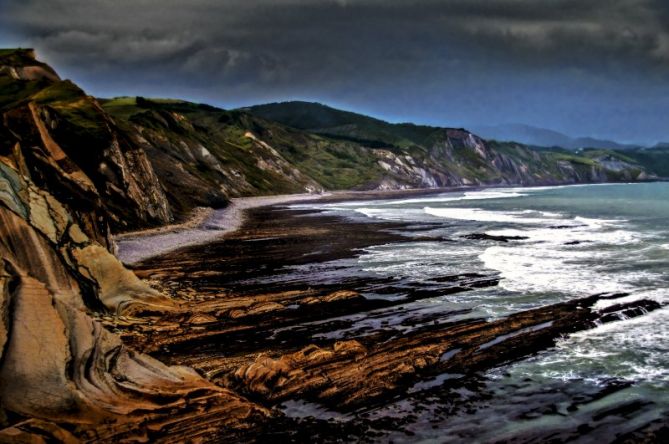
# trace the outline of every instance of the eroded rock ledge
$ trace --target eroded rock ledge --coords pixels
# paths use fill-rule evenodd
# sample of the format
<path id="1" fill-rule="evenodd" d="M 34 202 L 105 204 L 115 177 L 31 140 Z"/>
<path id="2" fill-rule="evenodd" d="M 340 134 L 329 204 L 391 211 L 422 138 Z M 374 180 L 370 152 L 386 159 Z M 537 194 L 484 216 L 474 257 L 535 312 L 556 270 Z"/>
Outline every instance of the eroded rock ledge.
<path id="1" fill-rule="evenodd" d="M 117 335 L 112 334 L 87 313 L 106 312 L 113 317 L 171 313 L 178 309 L 171 299 L 152 289 L 119 263 L 111 253 L 89 238 L 60 203 L 48 193 L 37 188 L 24 177 L 4 165 L 0 171 L 0 241 L 0 308 L 2 312 L 0 327 L 0 404 L 8 416 L 16 418 L 35 418 L 69 426 L 80 438 L 111 440 L 159 431 L 159 435 L 176 437 L 187 430 L 194 434 L 221 434 L 250 422 L 253 417 L 268 412 L 232 392 L 212 384 L 186 367 L 171 367 L 126 347 Z M 198 421 L 209 416 L 217 425 L 214 431 L 199 425 L 192 431 L 194 417 Z M 16 426 L 9 433 L 16 433 L 26 427 Z"/>
<path id="2" fill-rule="evenodd" d="M 422 298 L 465 292 L 477 287 L 498 285 L 498 276 L 481 272 L 438 277 L 429 282 L 408 286 L 403 281 L 336 273 L 337 265 L 326 267 L 317 264 L 328 263 L 339 264 L 369 244 L 406 241 L 398 232 L 402 226 L 392 223 L 360 224 L 335 217 L 305 212 L 264 209 L 252 211 L 249 223 L 241 232 L 205 249 L 185 249 L 139 265 L 135 271 L 184 302 L 185 313 L 167 315 L 148 324 L 107 322 L 130 344 L 146 350 L 166 363 L 189 365 L 210 380 L 270 408 L 294 400 L 312 403 L 329 411 L 350 412 L 367 411 L 408 396 L 424 383 L 455 374 L 464 385 L 477 373 L 546 350 L 561 336 L 608 322 L 643 315 L 660 307 L 655 301 L 614 302 L 624 294 L 602 294 L 521 312 L 494 321 L 472 318 L 458 320 L 467 311 L 424 313 L 407 307 Z M 295 423 L 277 420 L 276 425 L 263 428 L 275 432 L 281 427 L 300 427 Z M 364 297 L 369 293 L 398 295 L 390 299 Z M 608 308 L 596 310 L 597 302 L 609 300 Z M 418 229 L 412 229 L 412 242 L 422 238 Z M 350 235 L 340 236 L 341 224 L 345 224 Z M 217 257 L 217 262 L 206 261 L 207 257 Z"/>
<path id="3" fill-rule="evenodd" d="M 121 196 L 128 197 L 130 211 L 145 211 L 145 217 L 167 217 L 150 201 L 158 196 L 140 192 L 136 180 L 142 176 L 150 186 L 153 173 L 142 153 L 132 153 L 119 146 L 111 127 L 101 126 L 111 138 L 109 148 L 95 153 L 115 179 L 99 179 L 106 171 L 82 168 L 82 159 L 74 162 L 59 127 L 54 112 L 42 103 L 49 95 L 42 88 L 54 88 L 52 106 L 62 105 L 60 88 L 72 88 L 36 61 L 34 70 L 0 69 L 0 76 L 10 76 L 18 91 L 39 91 L 38 96 L 17 95 L 15 104 L 2 103 L 3 119 L 0 128 L 0 327 L 0 440 L 12 442 L 68 441 L 171 440 L 221 437 L 238 432 L 268 414 L 267 410 L 231 391 L 211 383 L 191 369 L 180 366 L 168 366 L 123 344 L 119 336 L 107 330 L 98 318 L 103 315 L 111 318 L 165 316 L 180 309 L 171 298 L 148 286 L 114 257 L 110 229 L 112 205 Z M 95 102 L 74 90 L 76 101 L 67 105 L 95 112 Z M 130 171 L 131 166 L 145 170 L 146 177 Z M 110 205 L 101 206 L 103 195 Z"/>

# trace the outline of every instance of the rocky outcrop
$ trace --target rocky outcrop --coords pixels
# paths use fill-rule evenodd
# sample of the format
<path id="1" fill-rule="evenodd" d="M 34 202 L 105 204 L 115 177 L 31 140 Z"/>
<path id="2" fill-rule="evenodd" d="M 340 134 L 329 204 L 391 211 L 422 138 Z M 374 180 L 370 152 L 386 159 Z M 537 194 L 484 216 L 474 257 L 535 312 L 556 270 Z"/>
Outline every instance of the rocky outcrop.
<path id="1" fill-rule="evenodd" d="M 97 214 L 86 224 L 97 231 L 97 240 L 108 237 L 108 229 L 99 222 L 101 216 L 115 231 L 148 225 L 163 224 L 171 220 L 171 212 L 160 183 L 143 149 L 120 131 L 92 97 L 88 96 L 71 82 L 58 79 L 50 68 L 34 60 L 29 52 L 18 51 L 0 57 L 0 75 L 5 86 L 14 92 L 11 96 L 4 97 L 0 104 L 2 115 L 2 155 L 13 157 L 20 153 L 27 171 L 37 185 L 49 190 L 57 197 L 72 195 L 72 199 L 60 199 L 74 212 L 81 215 L 90 214 L 93 208 Z M 35 67 L 30 76 L 20 73 Z"/>
<path id="2" fill-rule="evenodd" d="M 41 106 L 39 98 L 31 97 L 26 102 L 4 107 L 3 145 L 0 154 L 0 420 L 0 440 L 75 439 L 110 441 L 121 439 L 151 439 L 152 434 L 180 436 L 221 436 L 250 424 L 257 415 L 264 416 L 266 411 L 232 392 L 213 385 L 188 368 L 167 366 L 126 346 L 99 321 L 100 317 L 119 318 L 165 315 L 180 309 L 171 298 L 153 289 L 121 264 L 110 251 L 113 246 L 109 232 L 114 207 L 103 203 L 112 194 L 129 199 L 127 215 L 152 217 L 143 206 L 154 198 L 139 190 L 140 169 L 147 167 L 145 178 L 156 178 L 145 158 L 122 150 L 115 143 L 91 146 L 92 155 L 118 173 L 104 190 L 91 178 L 106 171 L 103 165 L 94 170 L 83 169 L 57 141 L 51 111 Z M 210 426 L 191 431 L 195 417 L 199 422 L 203 416 Z M 41 78 L 35 74 L 23 82 L 53 81 L 52 75 Z"/>
<path id="3" fill-rule="evenodd" d="M 109 439 L 125 434 L 148 433 L 137 429 L 139 423 L 164 423 L 168 427 L 180 421 L 179 415 L 167 421 L 166 416 L 177 408 L 185 425 L 188 421 L 189 409 L 207 409 L 207 414 L 226 411 L 217 421 L 219 427 L 234 423 L 237 428 L 253 416 L 264 412 L 236 394 L 212 385 L 187 368 L 170 367 L 128 348 L 89 313 L 108 313 L 114 317 L 176 311 L 176 305 L 167 297 L 152 289 L 119 263 L 109 251 L 88 237 L 60 202 L 5 164 L 0 164 L 0 258 L 0 320 L 0 404 L 5 411 L 24 417 L 77 425 L 80 434 L 87 435 L 89 428 L 103 423 L 108 430 L 97 438 Z"/>
<path id="4" fill-rule="evenodd" d="M 274 402 L 298 398 L 311 400 L 338 410 L 349 410 L 369 406 L 389 398 L 413 385 L 419 380 L 443 374 L 464 374 L 476 372 L 542 350 L 564 334 L 593 327 L 597 323 L 620 319 L 618 313 L 610 319 L 592 309 L 598 298 L 592 297 L 518 313 L 497 321 L 472 320 L 438 326 L 429 326 L 396 336 L 389 340 L 384 334 L 371 335 L 357 340 L 334 341 L 322 346 L 310 345 L 294 352 L 280 355 L 273 351 L 262 353 L 252 362 L 241 366 L 234 371 L 227 383 L 241 391 Z M 617 306 L 616 310 L 629 317 L 639 316 L 646 310 L 655 310 L 660 306 L 652 300 Z"/>
<path id="5" fill-rule="evenodd" d="M 126 135 L 145 150 L 165 190 L 167 198 L 175 216 L 179 218 L 186 216 L 192 209 L 199 206 L 222 207 L 226 205 L 229 198 L 242 196 L 312 192 L 322 191 L 323 187 L 284 157 L 270 142 L 263 140 L 262 128 L 248 125 L 244 117 L 215 108 L 178 101 L 157 102 L 139 98 L 123 98 L 104 102 L 103 106 L 116 120 Z"/>

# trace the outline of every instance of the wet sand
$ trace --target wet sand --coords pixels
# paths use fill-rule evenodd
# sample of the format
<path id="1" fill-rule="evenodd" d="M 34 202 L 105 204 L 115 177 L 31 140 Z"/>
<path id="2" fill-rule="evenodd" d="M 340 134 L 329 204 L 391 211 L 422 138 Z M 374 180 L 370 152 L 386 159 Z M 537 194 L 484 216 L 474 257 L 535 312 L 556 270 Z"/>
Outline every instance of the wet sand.
<path id="1" fill-rule="evenodd" d="M 356 199 L 357 200 L 388 199 L 476 189 L 481 187 L 453 187 L 448 188 L 395 190 L 379 191 L 338 191 L 319 194 L 299 194 L 233 198 L 228 206 L 222 209 L 200 208 L 195 209 L 187 221 L 183 223 L 119 234 L 115 236 L 117 247 L 116 256 L 127 265 L 132 265 L 150 258 L 162 255 L 181 248 L 209 243 L 240 228 L 244 220 L 245 211 L 250 209 L 282 204 L 317 201 L 330 203 Z"/>
<path id="2" fill-rule="evenodd" d="M 210 242 L 239 228 L 244 221 L 244 211 L 248 209 L 291 202 L 321 199 L 327 195 L 295 194 L 291 195 L 265 196 L 242 198 L 234 198 L 228 207 L 221 209 L 199 208 L 194 211 L 189 220 L 181 224 L 171 225 L 159 228 L 125 233 L 115 236 L 117 247 L 117 257 L 123 262 L 128 265 L 181 248 Z"/>

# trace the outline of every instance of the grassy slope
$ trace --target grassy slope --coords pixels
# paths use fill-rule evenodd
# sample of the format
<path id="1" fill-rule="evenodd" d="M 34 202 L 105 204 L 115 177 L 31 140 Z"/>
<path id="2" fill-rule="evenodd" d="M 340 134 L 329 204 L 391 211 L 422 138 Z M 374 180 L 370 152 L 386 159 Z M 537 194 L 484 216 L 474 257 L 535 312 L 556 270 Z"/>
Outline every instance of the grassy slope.
<path id="1" fill-rule="evenodd" d="M 228 111 L 205 105 L 166 99 L 139 99 L 124 97 L 102 101 L 103 107 L 131 132 L 133 124 L 154 135 L 152 145 L 159 148 L 150 155 L 165 177 L 171 175 L 176 160 L 190 177 L 175 176 L 167 187 L 174 203 L 186 209 L 187 203 L 181 202 L 181 182 L 188 183 L 202 194 L 207 186 L 211 189 L 227 187 L 227 196 L 297 192 L 304 191 L 304 183 L 299 183 L 283 174 L 259 167 L 259 161 L 270 160 L 248 136 L 249 132 L 278 152 L 289 164 L 326 189 L 355 189 L 374 188 L 387 179 L 420 187 L 415 174 L 412 179 L 403 173 L 385 171 L 380 165 L 377 149 L 381 148 L 403 159 L 409 154 L 418 167 L 440 177 L 443 184 L 465 178 L 471 183 L 553 183 L 589 180 L 594 171 L 601 171 L 597 158 L 602 152 L 581 155 L 561 150 L 533 150 L 521 144 L 491 141 L 486 144 L 487 156 L 483 157 L 465 143 L 467 133 L 461 130 L 452 130 L 459 135 L 452 137 L 449 129 L 407 124 L 391 124 L 377 119 L 316 104 L 293 102 Z M 207 148 L 226 169 L 241 173 L 248 184 L 235 184 L 235 179 L 178 155 L 179 143 L 191 146 L 198 144 Z M 613 172 L 612 179 L 623 179 Z"/>
<path id="2" fill-rule="evenodd" d="M 317 133 L 333 135 L 401 147 L 405 149 L 414 148 L 414 154 L 420 157 L 421 153 L 416 151 L 416 147 L 428 150 L 443 138 L 444 128 L 407 124 L 394 124 L 354 113 L 340 110 L 316 103 L 294 101 L 261 105 L 245 108 L 249 113 Z M 517 143 L 489 141 L 488 145 L 495 151 L 522 162 L 526 162 L 530 170 L 539 175 L 561 175 L 556 162 L 567 162 L 580 174 L 585 174 L 593 167 L 598 167 L 600 158 L 612 158 L 642 167 L 664 177 L 669 176 L 669 150 L 651 152 L 647 150 L 628 151 L 624 154 L 615 150 L 584 150 L 580 153 L 556 148 L 546 148 L 534 149 Z M 460 151 L 461 157 L 456 150 L 455 158 L 447 167 L 461 175 L 486 180 L 494 180 L 495 173 L 466 151 Z M 529 154 L 530 150 L 540 153 L 539 157 Z"/>
<path id="3" fill-rule="evenodd" d="M 266 194 L 304 191 L 299 185 L 290 180 L 258 167 L 258 158 L 263 156 L 246 133 L 250 132 L 276 150 L 292 165 L 327 189 L 347 189 L 358 188 L 378 180 L 382 172 L 369 151 L 358 144 L 349 141 L 335 140 L 297 130 L 238 111 L 227 111 L 206 105 L 185 102 L 153 99 L 139 103 L 133 98 L 123 98 L 102 101 L 103 107 L 119 121 L 138 125 L 155 131 L 175 144 L 182 140 L 203 145 L 225 166 L 242 172 L 252 187 L 246 194 Z M 175 125 L 169 115 L 182 116 L 186 120 Z M 206 171 L 192 172 L 201 176 L 209 173 Z M 198 168 L 186 162 L 186 168 Z"/>
<path id="4" fill-rule="evenodd" d="M 322 104 L 296 101 L 261 105 L 245 108 L 243 110 L 268 120 L 279 122 L 288 126 L 326 135 L 345 138 L 368 145 L 375 145 L 387 147 L 406 148 L 413 145 L 422 146 L 429 145 L 431 137 L 441 128 L 407 123 L 397 124 L 392 124 L 379 119 L 351 112 L 335 109 Z"/>
<path id="5" fill-rule="evenodd" d="M 653 148 L 649 149 L 641 149 L 625 150 L 624 155 L 634 160 L 648 171 L 653 173 L 662 178 L 669 178 L 669 148 Z"/>

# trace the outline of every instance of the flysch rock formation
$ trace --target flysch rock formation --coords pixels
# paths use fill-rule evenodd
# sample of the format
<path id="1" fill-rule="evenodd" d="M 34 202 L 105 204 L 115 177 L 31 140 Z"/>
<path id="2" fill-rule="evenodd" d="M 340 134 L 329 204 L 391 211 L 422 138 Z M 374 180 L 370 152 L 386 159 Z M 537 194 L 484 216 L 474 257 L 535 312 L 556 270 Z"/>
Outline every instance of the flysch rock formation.
<path id="1" fill-rule="evenodd" d="M 123 266 L 114 256 L 109 224 L 113 223 L 112 206 L 102 207 L 100 202 L 116 194 L 127 199 L 130 213 L 152 206 L 150 201 L 161 196 L 140 190 L 141 176 L 150 187 L 155 177 L 146 158 L 124 154 L 113 139 L 108 145 L 90 147 L 88 151 L 101 150 L 92 155 L 116 172 L 97 184 L 93 178 L 110 170 L 83 171 L 51 134 L 57 125 L 45 118 L 48 112 L 33 95 L 3 113 L 2 143 L 0 161 L 0 421 L 7 426 L 0 433 L 0 440 L 8 442 L 37 442 L 54 438 L 65 441 L 77 439 L 108 441 L 123 439 L 151 440 L 154 433 L 177 441 L 180 436 L 221 435 L 232 425 L 238 429 L 266 411 L 232 392 L 214 385 L 186 367 L 168 366 L 123 344 L 117 335 L 105 329 L 97 318 L 102 315 L 117 317 L 136 317 L 178 310 L 170 298 L 151 288 Z M 51 71 L 39 65 L 28 71 L 5 66 L 0 73 L 27 90 L 33 82 L 59 82 Z M 168 214 L 158 205 L 158 212 L 146 216 L 162 218 Z M 143 175 L 135 176 L 136 168 L 144 169 Z M 195 416 L 197 420 L 196 431 L 192 430 Z"/>
<path id="2" fill-rule="evenodd" d="M 24 160 L 21 164 L 39 186 L 52 191 L 57 198 L 63 189 L 70 193 L 63 201 L 75 213 L 89 213 L 94 207 L 97 214 L 87 224 L 98 225 L 96 238 L 109 237 L 98 219 L 104 215 L 107 225 L 116 230 L 169 222 L 171 215 L 163 190 L 144 150 L 122 133 L 94 99 L 86 94 L 70 81 L 60 80 L 51 68 L 31 58 L 29 52 L 15 51 L 0 58 L 0 76 L 3 94 L 0 98 L 0 108 L 3 114 L 2 137 L 3 151 L 9 152 L 14 144 L 20 142 L 19 150 Z"/>
<path id="3" fill-rule="evenodd" d="M 210 380 L 267 406 L 289 403 L 312 406 L 307 409 L 313 416 L 322 411 L 336 412 L 348 420 L 395 402 L 410 401 L 411 392 L 449 375 L 454 386 L 482 371 L 533 355 L 554 345 L 557 338 L 612 321 L 644 315 L 661 307 L 652 300 L 625 301 L 625 294 L 601 294 L 523 311 L 491 321 L 471 316 L 471 308 L 431 310 L 414 303 L 434 296 L 466 298 L 470 290 L 498 285 L 501 276 L 490 270 L 435 277 L 417 282 L 410 278 L 377 277 L 353 272 L 356 254 L 367 246 L 400 242 L 449 242 L 429 236 L 430 226 L 411 226 L 411 235 L 400 234 L 410 226 L 404 223 L 343 221 L 341 217 L 312 210 L 258 209 L 249 212 L 249 223 L 233 235 L 202 248 L 182 249 L 136 265 L 136 273 L 150 280 L 195 311 L 187 315 L 169 313 L 150 324 L 138 322 L 124 323 L 109 319 L 109 326 L 122 332 L 123 340 L 165 362 L 193 367 Z M 286 435 L 295 436 L 302 423 L 285 423 L 279 427 L 273 418 L 264 425 L 269 437 L 285 428 Z M 336 432 L 318 435 L 337 443 Z M 601 302 L 607 303 L 604 309 L 596 307 Z M 348 235 L 341 235 L 343 225 Z"/>

